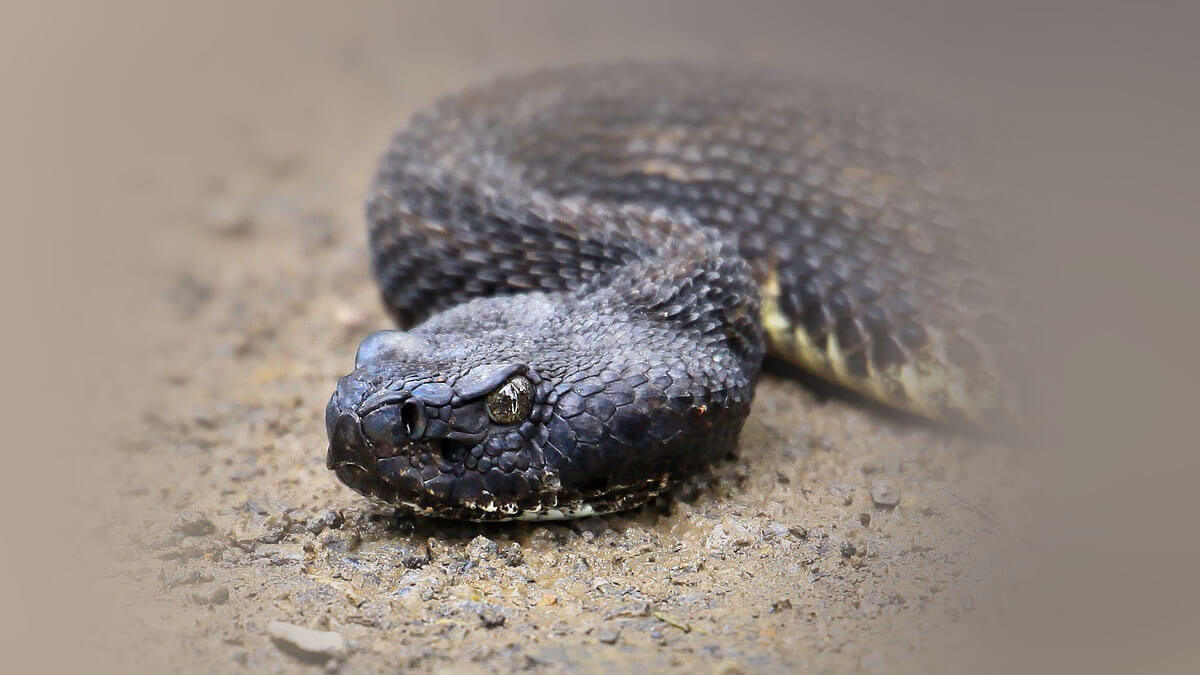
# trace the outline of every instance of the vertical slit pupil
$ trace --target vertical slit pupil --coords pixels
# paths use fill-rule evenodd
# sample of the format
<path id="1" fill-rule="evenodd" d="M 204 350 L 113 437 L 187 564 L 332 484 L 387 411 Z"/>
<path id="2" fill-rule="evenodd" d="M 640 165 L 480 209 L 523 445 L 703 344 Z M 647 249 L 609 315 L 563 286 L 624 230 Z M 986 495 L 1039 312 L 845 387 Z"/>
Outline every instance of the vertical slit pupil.
<path id="1" fill-rule="evenodd" d="M 417 401 L 409 400 L 402 405 L 400 413 L 402 430 L 407 437 L 414 440 L 420 437 L 424 433 L 425 423 L 424 406 Z"/>

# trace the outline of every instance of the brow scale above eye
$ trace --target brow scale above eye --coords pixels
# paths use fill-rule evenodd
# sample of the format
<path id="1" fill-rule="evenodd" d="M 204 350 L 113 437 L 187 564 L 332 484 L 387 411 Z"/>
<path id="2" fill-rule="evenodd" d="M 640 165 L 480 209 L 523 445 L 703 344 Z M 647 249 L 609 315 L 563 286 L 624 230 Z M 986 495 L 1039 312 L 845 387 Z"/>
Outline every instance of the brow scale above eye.
<path id="1" fill-rule="evenodd" d="M 527 365 L 508 363 L 506 364 L 484 364 L 471 369 L 456 381 L 453 388 L 457 396 L 467 400 L 484 396 L 494 391 L 504 383 L 512 375 L 528 373 L 529 369 Z"/>

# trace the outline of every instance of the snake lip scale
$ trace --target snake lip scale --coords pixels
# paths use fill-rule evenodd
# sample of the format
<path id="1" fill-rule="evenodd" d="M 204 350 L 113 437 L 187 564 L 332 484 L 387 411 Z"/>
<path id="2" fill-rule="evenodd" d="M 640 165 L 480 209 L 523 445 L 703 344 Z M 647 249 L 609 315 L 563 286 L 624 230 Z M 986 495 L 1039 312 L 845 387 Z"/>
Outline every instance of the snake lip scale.
<path id="1" fill-rule="evenodd" d="M 327 465 L 342 483 L 377 502 L 429 516 L 473 520 L 560 519 L 630 509 L 735 448 L 767 352 L 890 406 L 929 418 L 992 426 L 1013 418 L 1013 374 L 1021 363 L 998 264 L 1002 230 L 981 216 L 947 128 L 875 94 L 772 72 L 681 65 L 627 64 L 566 68 L 504 79 L 446 98 L 400 130 L 382 156 L 366 205 L 372 265 L 384 304 L 402 329 L 374 332 L 360 344 L 353 371 L 341 379 L 326 409 Z"/>

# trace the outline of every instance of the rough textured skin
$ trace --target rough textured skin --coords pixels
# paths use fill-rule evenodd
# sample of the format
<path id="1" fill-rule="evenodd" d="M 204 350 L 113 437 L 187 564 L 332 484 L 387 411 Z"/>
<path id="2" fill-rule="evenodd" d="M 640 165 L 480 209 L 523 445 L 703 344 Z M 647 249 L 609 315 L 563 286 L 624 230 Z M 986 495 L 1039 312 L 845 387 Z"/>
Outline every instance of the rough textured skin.
<path id="1" fill-rule="evenodd" d="M 1014 350 L 990 266 L 998 235 L 976 220 L 966 192 L 956 183 L 948 130 L 939 130 L 874 96 L 776 74 L 721 71 L 693 67 L 629 65 L 551 71 L 503 81 L 447 99 L 399 133 L 382 160 L 367 206 L 374 268 L 387 308 L 411 332 L 385 331 L 364 341 L 355 371 L 341 380 L 327 410 L 329 465 L 343 482 L 366 495 L 430 515 L 475 519 L 584 515 L 630 507 L 735 446 L 766 349 L 853 389 L 925 416 L 990 424 L 1006 416 L 1007 382 L 996 377 Z M 527 420 L 506 426 L 487 419 L 485 397 L 515 373 L 529 378 L 535 393 Z"/>

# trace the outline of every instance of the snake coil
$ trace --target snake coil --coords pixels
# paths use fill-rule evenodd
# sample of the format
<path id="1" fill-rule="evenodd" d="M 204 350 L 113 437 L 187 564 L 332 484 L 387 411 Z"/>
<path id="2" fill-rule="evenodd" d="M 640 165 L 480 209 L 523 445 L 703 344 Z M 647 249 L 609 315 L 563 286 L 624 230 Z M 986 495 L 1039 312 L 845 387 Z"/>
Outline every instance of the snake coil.
<path id="1" fill-rule="evenodd" d="M 327 409 L 328 465 L 346 485 L 374 499 L 427 515 L 478 520 L 573 517 L 630 508 L 735 447 L 767 351 L 885 403 L 929 417 L 989 424 L 1007 415 L 1011 384 L 997 374 L 1018 360 L 992 260 L 999 234 L 978 218 L 945 133 L 877 96 L 779 74 L 681 66 L 626 65 L 563 69 L 503 80 L 444 100 L 398 133 L 381 161 L 367 205 L 373 266 L 386 307 L 405 330 L 379 331 L 361 343 L 353 372 L 341 379 Z"/>

